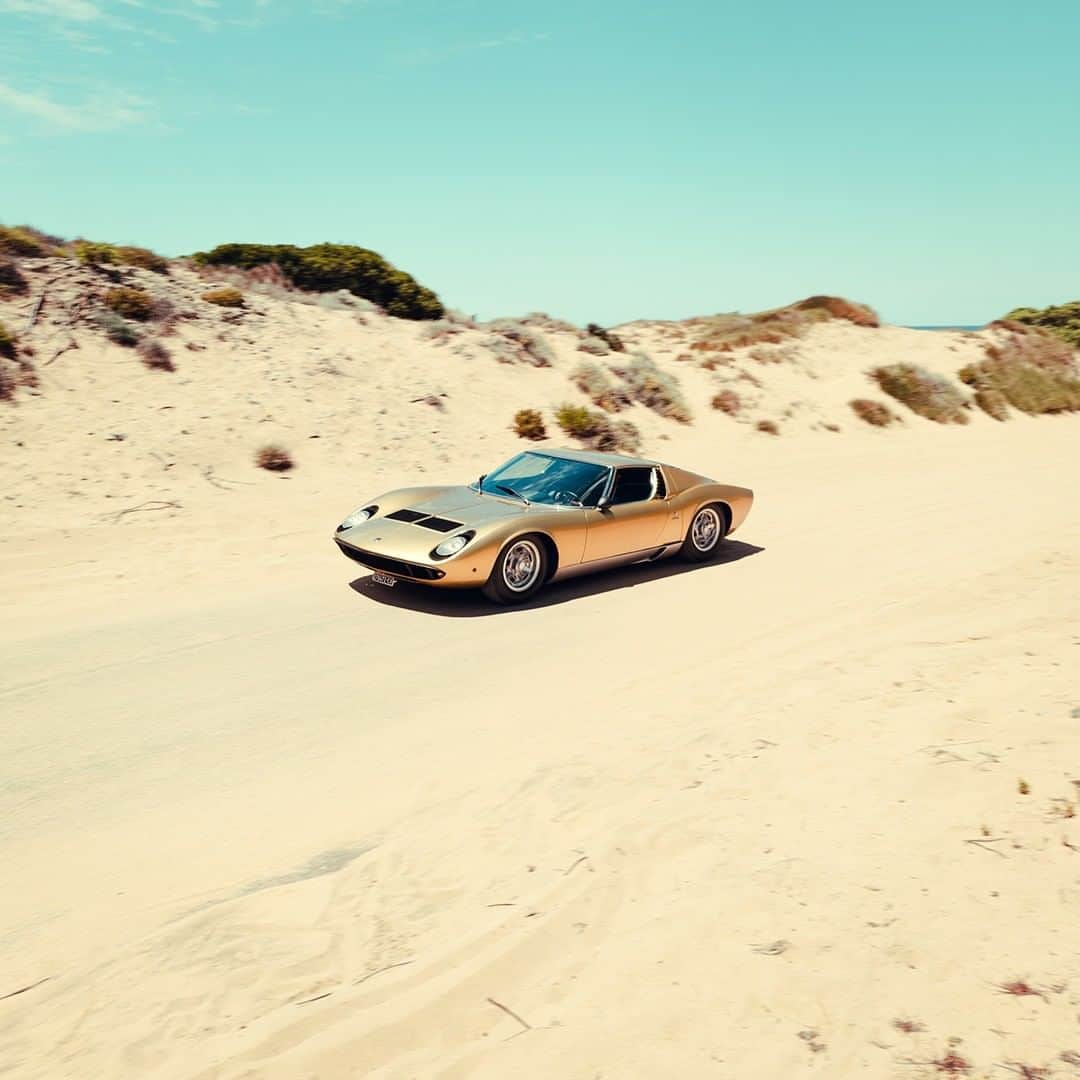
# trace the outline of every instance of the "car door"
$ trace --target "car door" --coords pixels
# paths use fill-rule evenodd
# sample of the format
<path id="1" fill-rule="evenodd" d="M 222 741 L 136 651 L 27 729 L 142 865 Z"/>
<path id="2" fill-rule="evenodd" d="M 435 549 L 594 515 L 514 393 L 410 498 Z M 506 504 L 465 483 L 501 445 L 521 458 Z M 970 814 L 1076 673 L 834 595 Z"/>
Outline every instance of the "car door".
<path id="1" fill-rule="evenodd" d="M 667 499 L 663 497 L 662 478 L 654 466 L 627 466 L 616 469 L 609 495 L 610 503 L 602 508 L 586 508 L 587 530 L 583 562 L 590 562 L 657 548 L 661 545 L 668 518 L 672 512 Z"/>

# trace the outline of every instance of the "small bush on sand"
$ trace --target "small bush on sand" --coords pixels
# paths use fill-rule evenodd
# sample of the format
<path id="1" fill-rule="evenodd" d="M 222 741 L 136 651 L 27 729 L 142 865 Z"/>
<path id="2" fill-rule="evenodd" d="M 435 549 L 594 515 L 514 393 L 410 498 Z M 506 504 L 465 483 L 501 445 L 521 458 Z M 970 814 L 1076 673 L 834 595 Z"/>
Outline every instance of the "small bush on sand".
<path id="1" fill-rule="evenodd" d="M 0 258 L 0 297 L 19 295 L 25 293 L 28 287 L 27 282 L 14 261 L 6 258 Z"/>
<path id="2" fill-rule="evenodd" d="M 117 250 L 112 244 L 80 240 L 73 243 L 73 249 L 76 259 L 84 265 L 93 266 L 112 265 L 120 262 Z"/>
<path id="3" fill-rule="evenodd" d="M 174 371 L 175 367 L 172 361 L 170 352 L 165 345 L 155 338 L 145 338 L 138 343 L 137 350 L 138 354 L 146 367 L 157 370 Z"/>
<path id="4" fill-rule="evenodd" d="M 1024 363 L 989 359 L 966 367 L 959 372 L 960 379 L 975 388 L 977 395 L 983 395 L 979 405 L 989 412 L 984 403 L 988 394 L 995 395 L 990 398 L 991 407 L 1001 408 L 996 395 L 1017 409 L 1030 415 L 1051 414 L 1080 411 L 1080 379 Z"/>
<path id="5" fill-rule="evenodd" d="M 140 321 L 146 321 L 151 318 L 154 308 L 154 300 L 149 294 L 140 289 L 123 286 L 118 286 L 107 291 L 104 301 L 106 307 L 110 310 L 123 317 Z"/>
<path id="6" fill-rule="evenodd" d="M 485 343 L 501 363 L 526 363 L 536 367 L 551 367 L 555 359 L 554 353 L 547 341 L 539 332 L 519 321 L 510 319 L 497 319 L 487 325 L 496 335 L 487 339 Z"/>
<path id="7" fill-rule="evenodd" d="M 540 440 L 547 437 L 546 427 L 541 414 L 538 410 L 530 409 L 521 409 L 515 415 L 513 424 L 515 432 L 519 437 L 532 440 Z"/>
<path id="8" fill-rule="evenodd" d="M 571 373 L 570 378 L 576 387 L 588 396 L 594 404 L 609 412 L 618 412 L 632 404 L 632 398 L 628 389 L 616 386 L 605 370 L 595 363 L 582 361 Z"/>
<path id="9" fill-rule="evenodd" d="M 825 311 L 830 318 L 846 320 L 856 325 L 873 328 L 880 327 L 880 320 L 876 313 L 867 306 L 838 297 L 824 296 L 812 296 L 794 305 L 797 310 L 806 311 Z"/>
<path id="10" fill-rule="evenodd" d="M 899 417 L 883 403 L 867 399 L 859 398 L 849 402 L 850 407 L 859 418 L 874 426 L 885 427 L 899 421 Z"/>
<path id="11" fill-rule="evenodd" d="M 634 454 L 640 448 L 640 434 L 637 428 L 627 421 L 611 421 L 604 413 L 593 411 L 581 406 L 566 404 L 556 410 L 556 421 L 565 433 L 583 441 L 592 448 L 603 451 L 617 451 Z"/>
<path id="12" fill-rule="evenodd" d="M 1074 301 L 1060 305 L 1052 306 L 1042 309 L 1018 308 L 1008 314 L 1003 321 L 990 325 L 995 326 L 1006 325 L 1010 322 L 1040 328 L 1075 347 L 1080 347 L 1080 301 Z"/>
<path id="13" fill-rule="evenodd" d="M 255 454 L 255 462 L 258 467 L 269 471 L 282 472 L 290 470 L 295 466 L 289 452 L 279 445 L 267 445 L 260 448 Z"/>
<path id="14" fill-rule="evenodd" d="M 99 313 L 97 320 L 98 324 L 105 333 L 108 339 L 114 343 L 126 347 L 133 347 L 138 343 L 140 336 L 138 330 L 130 323 L 115 312 L 104 310 Z"/>
<path id="15" fill-rule="evenodd" d="M 735 390 L 726 389 L 719 392 L 712 398 L 711 402 L 712 408 L 723 412 L 728 415 L 735 416 L 740 412 L 742 405 L 741 399 Z"/>
<path id="16" fill-rule="evenodd" d="M 202 294 L 202 300 L 221 307 L 230 308 L 241 308 L 245 306 L 244 295 L 237 289 L 229 286 L 211 290 Z"/>
<path id="17" fill-rule="evenodd" d="M 661 371 L 649 356 L 643 353 L 634 353 L 628 363 L 612 367 L 613 372 L 624 380 L 634 400 L 656 412 L 663 417 L 683 423 L 690 423 L 692 414 L 674 377 Z"/>
<path id="18" fill-rule="evenodd" d="M 149 249 L 132 246 L 119 246 L 114 249 L 115 261 L 124 265 L 128 265 L 162 274 L 167 273 L 169 265 L 168 260 Z"/>
<path id="19" fill-rule="evenodd" d="M 16 356 L 17 335 L 6 327 L 7 326 L 0 321 L 0 355 L 12 359 Z"/>
<path id="20" fill-rule="evenodd" d="M 977 389 L 974 394 L 974 400 L 976 405 L 992 418 L 999 421 L 1006 421 L 1009 417 L 1008 400 L 1000 390 L 989 388 L 991 389 Z"/>
<path id="21" fill-rule="evenodd" d="M 37 257 L 48 253 L 47 247 L 32 231 L 22 227 L 0 226 L 0 253 L 14 256 Z"/>
<path id="22" fill-rule="evenodd" d="M 991 325 L 991 329 L 996 332 L 995 340 L 984 346 L 988 360 L 1009 364 L 1026 364 L 1051 372 L 1076 376 L 1078 355 L 1077 348 L 1046 330 L 1027 326 L 1021 323 L 1000 321 Z"/>
<path id="23" fill-rule="evenodd" d="M 780 434 L 778 425 L 773 420 L 764 419 L 757 422 L 755 426 L 757 431 L 776 436 Z"/>
<path id="24" fill-rule="evenodd" d="M 586 334 L 591 337 L 596 338 L 604 342 L 612 352 L 621 352 L 625 351 L 625 346 L 621 338 L 613 332 L 606 329 L 595 323 L 589 323 L 586 328 Z"/>
<path id="25" fill-rule="evenodd" d="M 919 415 L 939 423 L 952 423 L 965 424 L 969 422 L 969 416 L 965 408 L 966 400 L 961 392 L 944 378 L 912 364 L 900 363 L 873 369 L 870 374 L 882 391 L 902 403 Z"/>
<path id="26" fill-rule="evenodd" d="M 609 355 L 611 351 L 610 348 L 604 340 L 594 336 L 588 335 L 581 340 L 578 346 L 578 351 L 584 352 L 596 356 L 602 356 Z"/>

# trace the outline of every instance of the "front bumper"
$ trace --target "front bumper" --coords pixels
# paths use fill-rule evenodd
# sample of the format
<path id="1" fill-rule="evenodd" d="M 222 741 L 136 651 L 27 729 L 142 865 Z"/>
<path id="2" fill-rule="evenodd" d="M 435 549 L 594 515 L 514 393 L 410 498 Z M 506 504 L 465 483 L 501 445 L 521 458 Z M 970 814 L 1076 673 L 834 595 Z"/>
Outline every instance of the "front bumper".
<path id="1" fill-rule="evenodd" d="M 360 549 L 336 537 L 335 542 L 343 554 L 350 559 L 370 569 L 381 571 L 403 579 L 432 583 L 445 578 L 445 570 Z"/>

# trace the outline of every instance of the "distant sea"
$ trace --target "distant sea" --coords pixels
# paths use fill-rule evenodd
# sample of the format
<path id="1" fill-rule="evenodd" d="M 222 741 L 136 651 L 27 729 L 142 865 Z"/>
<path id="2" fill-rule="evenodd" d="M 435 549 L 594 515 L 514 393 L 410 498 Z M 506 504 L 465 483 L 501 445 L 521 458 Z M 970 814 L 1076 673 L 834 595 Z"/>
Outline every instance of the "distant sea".
<path id="1" fill-rule="evenodd" d="M 922 325 L 906 326 L 905 328 L 920 330 L 936 331 L 975 331 L 983 329 L 985 324 L 972 325 L 950 324 L 943 324 L 941 325 Z"/>

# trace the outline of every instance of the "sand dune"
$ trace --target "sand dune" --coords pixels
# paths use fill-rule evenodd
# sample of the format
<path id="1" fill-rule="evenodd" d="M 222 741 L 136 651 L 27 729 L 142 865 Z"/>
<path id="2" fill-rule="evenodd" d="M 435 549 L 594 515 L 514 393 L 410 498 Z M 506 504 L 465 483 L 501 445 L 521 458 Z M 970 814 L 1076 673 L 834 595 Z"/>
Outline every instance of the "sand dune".
<path id="1" fill-rule="evenodd" d="M 80 347 L 41 367 L 41 393 L 0 407 L 3 491 L 0 777 L 0 1074 L 16 1077 L 438 1077 L 871 1076 L 997 1075 L 1009 1064 L 1080 1076 L 1075 924 L 1080 892 L 1076 744 L 1080 710 L 1080 510 L 1068 471 L 1080 433 L 1071 417 L 941 427 L 911 415 L 900 430 L 874 431 L 844 412 L 872 364 L 894 356 L 953 373 L 977 338 L 831 323 L 815 328 L 785 364 L 756 365 L 757 399 L 742 422 L 707 409 L 720 376 L 682 361 L 663 323 L 623 329 L 680 379 L 696 421 L 682 426 L 634 406 L 647 452 L 756 489 L 757 505 L 720 563 L 689 569 L 673 562 L 566 583 L 526 610 L 495 610 L 478 599 L 375 587 L 329 544 L 334 521 L 373 491 L 423 475 L 434 481 L 468 478 L 522 445 L 506 427 L 513 409 L 574 399 L 566 369 L 580 358 L 572 334 L 551 331 L 552 368 L 494 362 L 478 328 L 432 343 L 417 324 L 256 298 L 246 322 L 180 324 L 176 373 L 152 372 L 82 328 Z M 299 466 L 281 478 L 251 467 L 254 444 L 287 441 Z M 780 439 L 753 430 L 763 414 L 781 422 Z M 60 327 L 43 320 L 37 357 Z"/>

